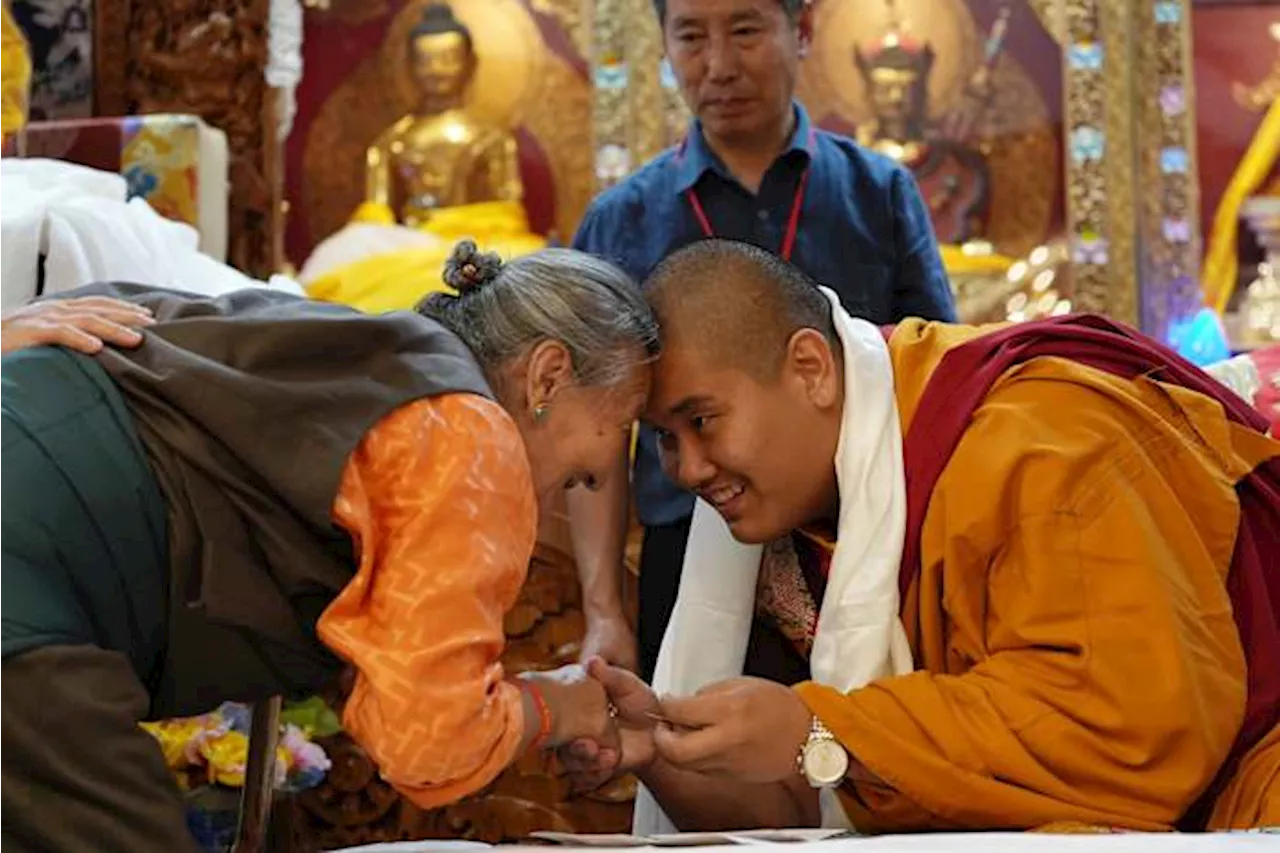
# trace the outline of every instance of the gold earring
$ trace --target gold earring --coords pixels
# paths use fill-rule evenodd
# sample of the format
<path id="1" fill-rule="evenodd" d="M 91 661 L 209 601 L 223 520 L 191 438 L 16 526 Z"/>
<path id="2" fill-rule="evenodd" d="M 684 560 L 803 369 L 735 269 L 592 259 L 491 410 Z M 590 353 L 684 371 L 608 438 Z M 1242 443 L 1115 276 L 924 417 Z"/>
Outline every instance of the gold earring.
<path id="1" fill-rule="evenodd" d="M 539 404 L 533 408 L 533 415 L 535 422 L 541 422 L 545 417 L 547 413 L 547 406 L 543 404 Z"/>

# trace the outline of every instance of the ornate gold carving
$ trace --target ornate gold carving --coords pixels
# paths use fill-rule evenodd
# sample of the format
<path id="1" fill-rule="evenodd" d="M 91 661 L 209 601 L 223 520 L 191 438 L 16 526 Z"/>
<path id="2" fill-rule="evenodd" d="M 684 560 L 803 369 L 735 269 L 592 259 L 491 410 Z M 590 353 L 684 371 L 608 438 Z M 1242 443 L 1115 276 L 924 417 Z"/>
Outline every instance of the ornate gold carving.
<path id="1" fill-rule="evenodd" d="M 1141 192 L 1141 282 L 1142 326 L 1148 332 L 1162 336 L 1172 324 L 1187 319 L 1200 307 L 1199 262 L 1201 249 L 1194 108 L 1195 98 L 1191 59 L 1190 2 L 1181 0 L 1179 13 L 1174 17 L 1165 3 L 1164 20 L 1157 20 L 1150 5 L 1140 7 L 1135 16 L 1136 46 L 1136 136 Z"/>
<path id="2" fill-rule="evenodd" d="M 529 0 L 530 8 L 535 12 L 547 15 L 553 18 L 566 33 L 579 56 L 586 58 L 591 55 L 591 16 L 590 7 L 592 0 Z"/>
<path id="3" fill-rule="evenodd" d="M 627 55 L 625 33 L 631 18 L 631 0 L 597 0 L 592 27 L 594 43 L 590 56 L 593 85 L 593 119 L 596 187 L 603 191 L 637 164 L 627 137 L 631 109 L 627 99 Z M 618 161 L 616 170 L 606 170 L 604 160 L 611 156 Z"/>
<path id="4" fill-rule="evenodd" d="M 100 114 L 179 113 L 195 114 L 226 133 L 230 150 L 229 263 L 246 272 L 263 278 L 275 271 L 279 263 L 277 238 L 280 225 L 280 150 L 276 135 L 274 93 L 263 80 L 267 54 L 267 21 L 269 0 L 178 0 L 164 5 L 123 0 L 100 0 L 97 5 L 98 32 L 94 35 L 101 52 L 96 61 L 98 79 L 97 110 Z"/>
<path id="5" fill-rule="evenodd" d="M 1064 8 L 1062 0 L 1026 0 L 1027 4 L 1035 14 L 1044 28 L 1061 46 L 1065 41 L 1065 25 Z"/>
<path id="6" fill-rule="evenodd" d="M 572 234 L 591 196 L 592 154 L 589 141 L 591 88 L 569 65 L 546 49 L 536 25 L 519 0 L 471 0 L 453 3 L 455 14 L 471 29 L 479 62 L 466 107 L 498 126 L 521 126 L 535 138 L 544 154 L 555 183 L 557 231 L 563 236 Z M 363 197 L 365 151 L 379 132 L 415 106 L 416 96 L 407 76 L 406 36 L 420 17 L 426 0 L 406 3 L 392 23 L 378 52 L 361 62 L 321 108 L 308 133 L 303 153 L 304 195 L 301 206 L 314 239 L 321 239 L 342 227 Z"/>
<path id="7" fill-rule="evenodd" d="M 660 153 L 667 145 L 667 123 L 664 108 L 667 98 L 660 80 L 660 70 L 663 53 L 661 32 L 651 0 L 631 0 L 631 22 L 627 29 L 626 57 L 628 72 L 631 115 L 629 141 L 634 165 L 639 165 Z"/>
<path id="8" fill-rule="evenodd" d="M 555 184 L 556 202 L 556 227 L 560 238 L 566 242 L 570 240 L 594 194 L 592 138 L 591 134 L 592 98 L 590 88 L 576 71 L 558 57 L 544 65 L 545 89 L 537 108 L 526 111 L 524 128 L 539 141 L 549 161 Z"/>
<path id="9" fill-rule="evenodd" d="M 1068 153 L 1067 188 L 1067 225 L 1073 253 L 1072 285 L 1074 306 L 1079 310 L 1106 313 L 1129 323 L 1137 324 L 1137 285 L 1136 281 L 1133 184 L 1129 159 L 1132 148 L 1132 91 L 1129 83 L 1131 47 L 1127 0 L 1063 0 L 1067 41 L 1064 53 L 1064 132 Z M 1102 50 L 1100 66 L 1073 62 L 1071 46 L 1094 46 Z"/>

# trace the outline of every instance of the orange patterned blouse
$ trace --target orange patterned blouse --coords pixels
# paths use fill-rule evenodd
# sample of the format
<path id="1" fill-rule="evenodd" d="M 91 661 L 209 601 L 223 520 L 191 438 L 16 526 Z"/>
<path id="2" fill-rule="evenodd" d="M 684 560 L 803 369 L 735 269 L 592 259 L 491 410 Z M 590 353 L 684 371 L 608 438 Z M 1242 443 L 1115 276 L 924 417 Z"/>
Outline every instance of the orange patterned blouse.
<path id="1" fill-rule="evenodd" d="M 396 410 L 369 432 L 348 462 L 334 507 L 334 519 L 351 534 L 360 559 L 356 575 L 322 614 L 317 629 L 321 641 L 358 670 L 342 721 L 348 732 L 368 753 L 387 780 L 418 806 L 432 809 L 482 789 L 515 758 L 524 731 L 520 690 L 505 680 L 500 658 L 504 644 L 503 618 L 522 586 L 536 537 L 537 505 L 524 444 L 512 420 L 497 404 L 473 394 L 455 393 L 420 400 Z"/>

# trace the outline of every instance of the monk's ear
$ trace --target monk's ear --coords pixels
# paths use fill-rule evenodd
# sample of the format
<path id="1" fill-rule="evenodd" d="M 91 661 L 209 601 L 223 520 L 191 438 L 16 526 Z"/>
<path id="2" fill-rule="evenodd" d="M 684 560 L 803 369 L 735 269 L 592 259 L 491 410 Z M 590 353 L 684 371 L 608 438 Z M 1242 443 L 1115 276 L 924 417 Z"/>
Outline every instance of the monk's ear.
<path id="1" fill-rule="evenodd" d="M 795 332 L 788 341 L 785 369 L 800 386 L 807 399 L 818 409 L 828 409 L 838 404 L 840 379 L 833 350 L 825 337 L 816 329 L 804 328 Z"/>

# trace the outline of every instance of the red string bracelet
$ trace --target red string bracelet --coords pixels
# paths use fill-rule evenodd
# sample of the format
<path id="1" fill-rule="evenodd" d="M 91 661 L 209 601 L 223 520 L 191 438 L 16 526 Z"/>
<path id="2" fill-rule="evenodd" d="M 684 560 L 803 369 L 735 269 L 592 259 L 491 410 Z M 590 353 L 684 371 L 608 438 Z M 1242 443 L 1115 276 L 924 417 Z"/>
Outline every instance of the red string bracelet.
<path id="1" fill-rule="evenodd" d="M 528 750 L 532 752 L 540 750 L 551 737 L 553 722 L 551 712 L 540 687 L 528 679 L 518 679 L 521 690 L 527 692 L 536 709 L 539 720 L 539 730 L 529 745 Z"/>

